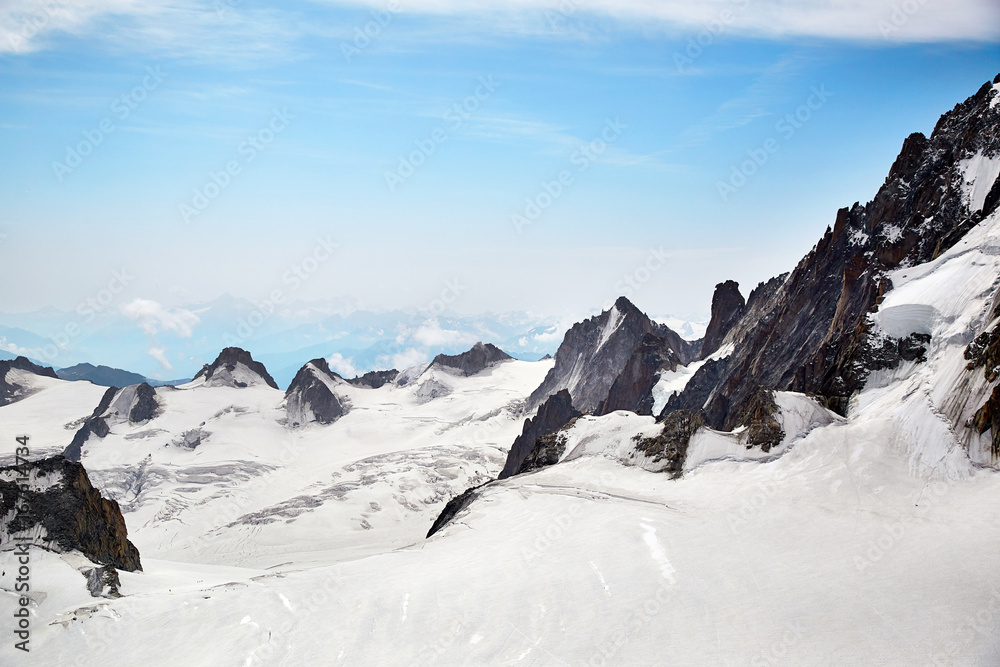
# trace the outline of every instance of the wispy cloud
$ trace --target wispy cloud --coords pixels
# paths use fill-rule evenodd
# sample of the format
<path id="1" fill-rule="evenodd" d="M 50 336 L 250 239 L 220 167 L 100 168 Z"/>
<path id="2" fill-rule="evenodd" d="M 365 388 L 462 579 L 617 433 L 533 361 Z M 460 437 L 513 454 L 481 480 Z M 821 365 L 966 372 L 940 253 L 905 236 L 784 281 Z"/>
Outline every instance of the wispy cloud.
<path id="1" fill-rule="evenodd" d="M 200 318 L 194 313 L 188 310 L 180 308 L 168 308 L 155 301 L 137 298 L 122 307 L 123 314 L 131 320 L 137 322 L 147 334 L 154 335 L 162 331 L 171 331 L 181 338 L 191 338 L 195 326 L 200 323 Z"/>
<path id="2" fill-rule="evenodd" d="M 600 38 L 607 35 L 607 20 L 643 32 L 698 32 L 727 15 L 726 34 L 768 38 L 813 37 L 841 40 L 902 42 L 993 41 L 1000 39 L 1000 5 L 994 0 L 950 0 L 946 2 L 913 3 L 916 9 L 907 14 L 896 0 L 708 0 L 695 3 L 685 0 L 569 0 L 561 4 L 547 0 L 408 0 L 401 15 L 449 18 L 463 29 L 450 31 L 447 21 L 429 25 L 410 24 L 388 48 L 411 48 L 425 41 L 481 42 L 505 35 L 542 36 L 581 40 Z M 364 9 L 385 10 L 385 0 L 328 0 L 311 5 L 309 18 L 280 4 L 244 3 L 220 13 L 214 3 L 181 0 L 7 0 L 0 7 L 0 53 L 22 54 L 45 49 L 62 37 L 90 39 L 110 51 L 156 53 L 180 58 L 235 62 L 294 57 L 303 37 L 341 39 L 354 27 L 341 21 L 318 21 L 312 13 L 336 9 L 361 11 L 364 19 Z M 573 8 L 560 14 L 558 7 Z"/>

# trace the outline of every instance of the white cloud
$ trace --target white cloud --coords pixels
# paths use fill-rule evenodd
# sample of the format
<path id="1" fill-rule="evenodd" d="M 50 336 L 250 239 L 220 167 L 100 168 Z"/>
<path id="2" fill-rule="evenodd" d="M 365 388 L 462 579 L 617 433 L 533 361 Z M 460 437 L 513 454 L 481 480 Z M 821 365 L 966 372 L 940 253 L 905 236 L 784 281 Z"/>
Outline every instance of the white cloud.
<path id="1" fill-rule="evenodd" d="M 0 349 L 15 354 L 23 356 L 29 356 L 31 353 L 30 349 L 19 346 L 12 342 L 8 344 L 6 337 L 0 337 Z"/>
<path id="2" fill-rule="evenodd" d="M 565 330 L 560 327 L 556 327 L 548 331 L 536 334 L 532 338 L 539 343 L 552 343 L 561 342 L 564 336 L 564 332 Z"/>
<path id="3" fill-rule="evenodd" d="M 152 348 L 147 352 L 157 361 L 158 361 L 165 370 L 170 371 L 173 369 L 166 356 L 166 350 L 162 348 Z"/>
<path id="4" fill-rule="evenodd" d="M 154 335 L 162 331 L 173 331 L 178 337 L 187 338 L 192 336 L 194 327 L 201 322 L 197 315 L 189 310 L 178 308 L 169 309 L 155 301 L 138 298 L 122 307 L 122 313 L 131 320 L 139 323 L 145 333 Z"/>
<path id="5" fill-rule="evenodd" d="M 477 334 L 453 330 L 443 329 L 437 319 L 431 319 L 418 328 L 412 335 L 413 340 L 427 347 L 437 347 L 461 344 L 475 344 L 479 339 Z"/>
<path id="6" fill-rule="evenodd" d="M 411 348 L 392 356 L 392 367 L 400 370 L 404 370 L 421 363 L 427 361 L 427 355 L 419 350 Z"/>
<path id="7" fill-rule="evenodd" d="M 346 378 L 353 378 L 360 375 L 351 358 L 345 358 L 339 353 L 334 353 L 327 361 L 331 369 Z"/>

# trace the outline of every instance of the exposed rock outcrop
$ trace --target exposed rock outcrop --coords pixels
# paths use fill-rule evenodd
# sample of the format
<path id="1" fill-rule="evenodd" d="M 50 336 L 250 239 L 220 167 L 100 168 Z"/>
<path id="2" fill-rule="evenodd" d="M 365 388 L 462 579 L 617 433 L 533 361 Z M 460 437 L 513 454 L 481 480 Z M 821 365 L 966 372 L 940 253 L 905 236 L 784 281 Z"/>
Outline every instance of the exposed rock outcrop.
<path id="1" fill-rule="evenodd" d="M 338 396 L 335 390 L 338 385 L 346 383 L 341 376 L 331 370 L 326 360 L 319 357 L 307 363 L 298 372 L 285 393 L 285 409 L 291 426 L 299 426 L 307 423 L 332 424 L 349 412 L 349 405 L 345 397 Z"/>
<path id="2" fill-rule="evenodd" d="M 557 431 L 536 438 L 534 446 L 519 468 L 518 474 L 522 474 L 556 464 L 565 452 L 567 441 L 566 431 L 573 426 L 578 418 L 573 418 Z"/>
<path id="3" fill-rule="evenodd" d="M 196 375 L 193 382 L 203 378 L 205 386 L 215 387 L 219 386 L 243 388 L 254 385 L 263 383 L 277 390 L 277 385 L 266 369 L 263 364 L 254 360 L 248 351 L 235 347 L 228 347 L 223 350 L 212 364 L 205 365 Z"/>
<path id="4" fill-rule="evenodd" d="M 393 383 L 399 375 L 399 371 L 395 369 L 386 370 L 371 371 L 355 378 L 346 380 L 350 385 L 377 389 L 385 385 Z"/>
<path id="5" fill-rule="evenodd" d="M 779 446 L 786 435 L 777 417 L 779 413 L 779 407 L 775 401 L 773 392 L 761 387 L 751 396 L 739 418 L 739 425 L 746 427 L 745 437 L 747 447 L 759 447 L 765 452 L 769 452 L 771 448 Z"/>
<path id="6" fill-rule="evenodd" d="M 127 571 L 141 570 L 140 553 L 127 538 L 127 528 L 117 502 L 105 498 L 93 487 L 83 466 L 60 456 L 19 465 L 0 468 L 0 541 L 6 543 L 28 537 L 32 544 L 57 552 L 78 550 L 94 562 Z"/>
<path id="7" fill-rule="evenodd" d="M 636 450 L 652 458 L 655 463 L 666 459 L 669 463 L 661 470 L 674 477 L 679 477 L 682 472 L 691 437 L 705 424 L 705 420 L 701 413 L 687 410 L 678 410 L 669 414 L 664 421 L 661 434 L 653 438 L 637 438 L 636 443 Z"/>
<path id="8" fill-rule="evenodd" d="M 521 472 L 524 463 L 535 449 L 537 440 L 542 437 L 556 432 L 573 419 L 583 414 L 573 406 L 573 402 L 568 390 L 562 389 L 547 399 L 539 408 L 535 417 L 525 420 L 521 435 L 517 437 L 512 445 L 499 479 L 504 479 Z"/>
<path id="9" fill-rule="evenodd" d="M 25 357 L 20 356 L 13 360 L 0 360 L 0 407 L 16 402 L 30 395 L 32 391 L 31 387 L 24 384 L 17 383 L 13 378 L 9 378 L 10 371 L 14 369 L 41 376 L 53 378 L 57 378 L 56 372 L 52 368 L 36 365 Z"/>
<path id="10" fill-rule="evenodd" d="M 466 376 L 474 375 L 481 372 L 490 367 L 502 362 L 514 359 L 492 344 L 477 342 L 469 351 L 456 355 L 438 354 L 432 362 L 432 366 L 436 366 L 454 369 Z"/>
<path id="11" fill-rule="evenodd" d="M 454 519 L 457 514 L 470 505 L 479 497 L 481 489 L 495 480 L 491 480 L 483 484 L 468 489 L 458 496 L 450 500 L 436 519 L 426 535 L 427 539 L 440 530 L 447 524 Z"/>

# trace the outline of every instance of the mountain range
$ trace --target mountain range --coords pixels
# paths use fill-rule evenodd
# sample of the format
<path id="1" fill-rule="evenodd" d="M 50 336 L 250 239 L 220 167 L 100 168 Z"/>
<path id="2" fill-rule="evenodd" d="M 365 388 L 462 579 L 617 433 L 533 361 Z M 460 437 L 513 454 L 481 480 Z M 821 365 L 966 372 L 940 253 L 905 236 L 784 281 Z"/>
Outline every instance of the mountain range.
<path id="1" fill-rule="evenodd" d="M 650 317 L 626 298 L 568 328 L 550 359 L 519 360 L 501 338 L 478 338 L 419 360 L 380 348 L 380 357 L 415 361 L 365 373 L 321 355 L 300 357 L 287 385 L 271 374 L 265 357 L 226 344 L 184 384 L 155 387 L 144 381 L 117 388 L 66 380 L 23 357 L 0 363 L 0 422 L 8 433 L 27 434 L 32 456 L 26 461 L 13 437 L 0 444 L 0 541 L 31 543 L 33 646 L 41 664 L 173 663 L 234 664 L 998 664 L 1000 493 L 1000 75 L 942 116 L 930 136 L 910 134 L 873 201 L 844 207 L 797 267 L 749 289 L 721 276 L 702 337 L 695 340 Z M 14 599 L 16 554 L 0 549 L 0 588 Z M 519 319 L 506 330 L 553 332 Z M 442 319 L 440 331 L 458 331 L 456 322 Z"/>

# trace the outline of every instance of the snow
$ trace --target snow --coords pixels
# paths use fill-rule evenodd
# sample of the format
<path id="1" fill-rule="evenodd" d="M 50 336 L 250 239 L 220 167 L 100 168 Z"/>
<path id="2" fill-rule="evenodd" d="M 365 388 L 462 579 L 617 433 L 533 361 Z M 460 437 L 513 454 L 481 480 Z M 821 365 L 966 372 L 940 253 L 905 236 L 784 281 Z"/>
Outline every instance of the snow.
<path id="1" fill-rule="evenodd" d="M 621 325 L 624 320 L 624 315 L 619 311 L 616 305 L 609 310 L 608 318 L 603 328 L 597 345 L 595 349 L 595 354 L 599 351 Z"/>
<path id="2" fill-rule="evenodd" d="M 999 103 L 1000 105 L 1000 83 L 994 83 L 993 86 L 993 91 L 994 93 L 990 102 L 990 109 L 996 108 Z"/>
<path id="3" fill-rule="evenodd" d="M 29 397 L 0 408 L 0 422 L 2 429 L 0 436 L 0 466 L 13 464 L 15 451 L 18 446 L 15 436 L 29 436 L 28 444 L 31 458 L 41 458 L 62 452 L 72 439 L 75 433 L 97 405 L 107 388 L 94 385 L 85 381 L 72 382 L 36 375 L 12 368 L 8 377 L 20 384 L 30 383 L 36 392 Z"/>
<path id="4" fill-rule="evenodd" d="M 579 418 L 565 434 L 566 440 L 566 448 L 559 462 L 571 461 L 584 456 L 606 456 L 626 465 L 636 465 L 648 469 L 661 469 L 665 463 L 654 463 L 635 451 L 635 437 L 651 438 L 659 435 L 663 428 L 650 416 L 640 416 L 628 411 L 617 411 L 600 417 L 586 416 Z"/>
<path id="5" fill-rule="evenodd" d="M 940 315 L 934 306 L 926 304 L 902 304 L 897 306 L 882 307 L 873 319 L 883 333 L 896 338 L 906 337 L 913 333 L 931 334 Z"/>
<path id="6" fill-rule="evenodd" d="M 697 371 L 705 364 L 705 360 L 690 363 L 686 366 L 678 366 L 675 371 L 664 370 L 660 375 L 652 391 L 654 402 L 652 411 L 654 415 L 659 415 L 671 397 L 681 392 Z"/>
<path id="7" fill-rule="evenodd" d="M 803 439 L 815 429 L 837 422 L 839 418 L 833 413 L 823 407 L 813 398 L 793 392 L 774 392 L 774 399 L 779 409 L 776 418 L 785 434 L 781 442 L 766 452 L 759 447 L 748 448 L 743 428 L 730 433 L 705 428 L 700 429 L 691 439 L 684 465 L 685 472 L 693 470 L 709 462 L 724 461 L 760 461 L 777 459 L 792 446 Z"/>
<path id="8" fill-rule="evenodd" d="M 973 212 L 982 210 L 987 196 L 1000 174 L 1000 156 L 988 157 L 981 152 L 970 158 L 960 161 L 959 168 L 963 175 L 965 191 L 969 201 L 969 209 Z"/>

